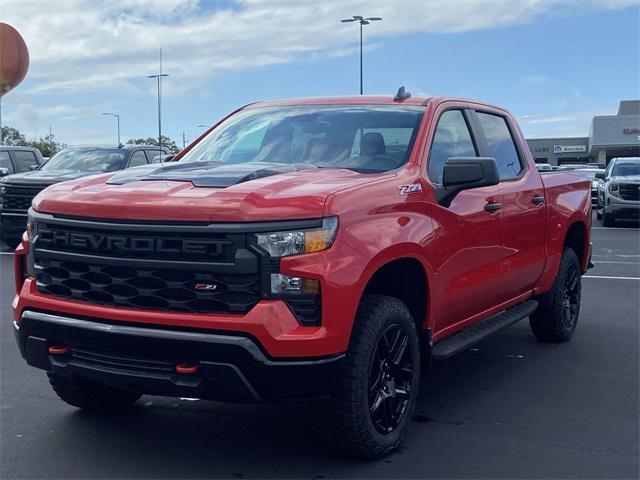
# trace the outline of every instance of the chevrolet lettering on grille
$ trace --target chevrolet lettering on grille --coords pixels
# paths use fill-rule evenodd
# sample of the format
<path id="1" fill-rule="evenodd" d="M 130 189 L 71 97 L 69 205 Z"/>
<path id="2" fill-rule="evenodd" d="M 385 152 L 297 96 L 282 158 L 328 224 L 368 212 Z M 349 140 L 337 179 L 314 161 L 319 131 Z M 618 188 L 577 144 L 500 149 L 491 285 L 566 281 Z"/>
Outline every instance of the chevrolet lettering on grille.
<path id="1" fill-rule="evenodd" d="M 219 256 L 223 254 L 223 247 L 231 242 L 220 240 L 200 240 L 140 237 L 134 236 L 91 233 L 69 232 L 41 228 L 38 232 L 38 245 L 45 248 L 48 246 L 62 248 L 92 250 L 96 251 L 100 250 L 149 254 L 153 253 L 168 254 L 175 253 L 214 256 Z"/>

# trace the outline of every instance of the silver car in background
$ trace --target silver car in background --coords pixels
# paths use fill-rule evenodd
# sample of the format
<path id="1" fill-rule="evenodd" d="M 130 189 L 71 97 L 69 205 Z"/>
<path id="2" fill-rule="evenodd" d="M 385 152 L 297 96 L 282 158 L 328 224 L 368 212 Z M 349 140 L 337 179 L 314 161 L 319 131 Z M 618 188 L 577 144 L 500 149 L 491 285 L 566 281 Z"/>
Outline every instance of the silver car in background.
<path id="1" fill-rule="evenodd" d="M 604 173 L 598 173 L 597 178 L 603 180 L 598 189 L 597 208 L 597 218 L 602 220 L 605 227 L 614 226 L 617 219 L 640 220 L 640 157 L 621 157 L 612 159 Z"/>

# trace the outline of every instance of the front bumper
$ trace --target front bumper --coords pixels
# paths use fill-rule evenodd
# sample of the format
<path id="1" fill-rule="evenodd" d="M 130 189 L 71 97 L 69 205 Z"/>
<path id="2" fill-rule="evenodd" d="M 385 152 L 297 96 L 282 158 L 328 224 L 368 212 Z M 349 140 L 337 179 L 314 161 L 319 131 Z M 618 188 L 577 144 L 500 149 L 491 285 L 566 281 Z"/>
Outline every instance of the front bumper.
<path id="1" fill-rule="evenodd" d="M 611 200 L 604 207 L 604 212 L 613 215 L 617 218 L 636 219 L 640 219 L 640 203 L 628 201 L 618 201 L 613 197 L 607 197 Z"/>
<path id="2" fill-rule="evenodd" d="M 24 310 L 19 323 L 14 322 L 16 338 L 22 355 L 30 365 L 56 374 L 81 377 L 119 388 L 145 394 L 239 402 L 274 401 L 324 397 L 331 393 L 345 355 L 341 354 L 322 358 L 277 360 L 268 357 L 252 337 L 237 334 L 215 333 L 192 329 L 176 329 L 113 323 L 46 312 Z M 176 366 L 182 363 L 199 366 L 196 373 L 176 373 Z M 65 345 L 69 352 L 62 354 L 49 354 L 50 345 Z"/>

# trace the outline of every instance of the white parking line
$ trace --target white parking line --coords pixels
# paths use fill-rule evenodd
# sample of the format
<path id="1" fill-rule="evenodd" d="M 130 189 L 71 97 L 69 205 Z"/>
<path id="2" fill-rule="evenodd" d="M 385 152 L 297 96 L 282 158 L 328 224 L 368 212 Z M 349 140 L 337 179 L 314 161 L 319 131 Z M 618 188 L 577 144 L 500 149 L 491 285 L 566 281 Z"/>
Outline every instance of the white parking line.
<path id="1" fill-rule="evenodd" d="M 628 261 L 630 262 L 620 261 L 603 261 L 593 260 L 594 265 L 595 264 L 617 264 L 632 265 L 636 265 L 640 266 L 640 262 L 636 262 Z"/>
<path id="2" fill-rule="evenodd" d="M 15 253 L 13 252 L 0 252 L 0 255 L 12 255 Z"/>
<path id="3" fill-rule="evenodd" d="M 585 275 L 581 277 L 584 278 L 588 278 L 592 279 L 596 278 L 603 279 L 607 279 L 628 280 L 640 280 L 640 277 L 636 277 L 616 276 L 605 276 L 593 275 L 587 276 L 589 275 Z"/>
<path id="4" fill-rule="evenodd" d="M 639 231 L 640 233 L 640 229 L 639 228 L 627 227 L 602 227 L 592 226 L 591 228 L 592 230 L 597 229 L 616 230 L 632 230 Z"/>

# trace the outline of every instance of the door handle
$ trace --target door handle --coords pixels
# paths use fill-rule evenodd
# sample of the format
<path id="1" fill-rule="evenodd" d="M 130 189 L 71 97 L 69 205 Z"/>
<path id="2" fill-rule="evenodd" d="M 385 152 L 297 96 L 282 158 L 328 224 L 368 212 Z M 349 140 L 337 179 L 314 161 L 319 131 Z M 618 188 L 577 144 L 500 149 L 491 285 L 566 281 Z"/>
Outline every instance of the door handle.
<path id="1" fill-rule="evenodd" d="M 537 195 L 532 198 L 532 203 L 536 205 L 539 205 L 544 203 L 544 197 L 539 195 Z"/>
<path id="2" fill-rule="evenodd" d="M 499 203 L 487 203 L 484 208 L 486 212 L 493 212 L 497 211 L 501 209 L 501 204 Z"/>

